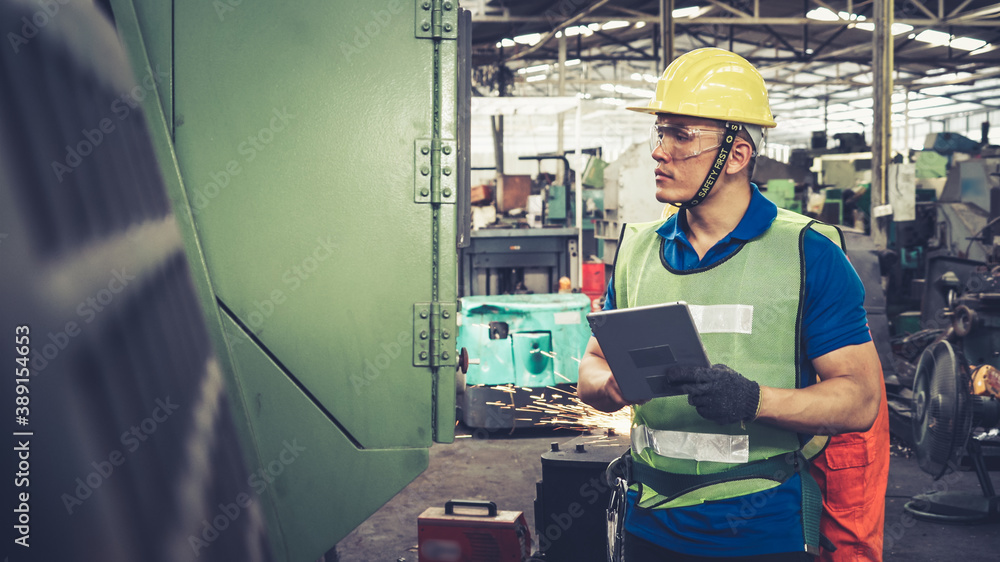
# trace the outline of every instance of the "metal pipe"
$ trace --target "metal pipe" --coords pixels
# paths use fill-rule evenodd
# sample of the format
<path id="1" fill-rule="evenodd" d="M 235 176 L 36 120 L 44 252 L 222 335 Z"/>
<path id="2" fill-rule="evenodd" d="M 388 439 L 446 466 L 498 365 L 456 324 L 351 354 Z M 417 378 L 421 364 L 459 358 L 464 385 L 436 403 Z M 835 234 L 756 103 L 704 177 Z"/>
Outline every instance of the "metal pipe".
<path id="1" fill-rule="evenodd" d="M 874 101 L 872 135 L 872 203 L 871 232 L 876 249 L 884 249 L 887 244 L 887 220 L 876 218 L 874 211 L 877 207 L 887 204 L 888 165 L 891 155 L 890 133 L 891 121 L 891 98 L 893 86 L 893 38 L 891 31 L 893 20 L 893 0 L 875 0 L 873 13 L 875 28 L 873 36 L 873 97 Z"/>
<path id="2" fill-rule="evenodd" d="M 674 0 L 660 0 L 659 6 L 660 8 L 660 31 L 662 38 L 661 44 L 662 46 L 660 62 L 661 69 L 665 69 L 674 58 L 674 19 L 672 14 L 674 7 Z"/>
<path id="3" fill-rule="evenodd" d="M 566 64 L 567 48 L 565 30 L 558 40 L 558 94 L 560 97 L 565 96 L 566 86 Z M 557 116 L 557 154 L 562 155 L 564 151 L 564 113 L 560 112 Z M 562 170 L 557 170 L 555 184 L 564 185 L 565 178 Z"/>

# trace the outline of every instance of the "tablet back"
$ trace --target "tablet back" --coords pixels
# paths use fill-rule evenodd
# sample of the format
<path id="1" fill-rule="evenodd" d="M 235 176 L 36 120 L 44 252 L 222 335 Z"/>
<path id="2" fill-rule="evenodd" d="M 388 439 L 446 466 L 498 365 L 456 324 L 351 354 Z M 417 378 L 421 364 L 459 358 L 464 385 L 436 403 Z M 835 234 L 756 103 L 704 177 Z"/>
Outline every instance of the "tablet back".
<path id="1" fill-rule="evenodd" d="M 587 318 L 605 356 L 624 397 L 631 402 L 645 401 L 655 397 L 675 395 L 680 393 L 665 383 L 664 370 L 672 365 L 711 366 L 687 304 L 681 302 L 590 313 Z"/>

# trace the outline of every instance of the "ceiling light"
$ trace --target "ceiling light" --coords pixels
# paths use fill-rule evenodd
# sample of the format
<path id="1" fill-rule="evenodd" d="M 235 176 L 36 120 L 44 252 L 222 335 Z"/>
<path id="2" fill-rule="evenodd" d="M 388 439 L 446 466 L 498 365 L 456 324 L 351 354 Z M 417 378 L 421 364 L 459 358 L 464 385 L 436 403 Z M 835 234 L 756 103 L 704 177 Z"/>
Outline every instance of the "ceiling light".
<path id="1" fill-rule="evenodd" d="M 613 20 L 605 23 L 599 28 L 602 30 L 608 30 L 626 27 L 630 26 L 630 22 L 619 20 Z"/>
<path id="2" fill-rule="evenodd" d="M 540 65 L 530 66 L 523 69 L 525 73 L 532 73 L 536 72 L 545 71 L 549 69 L 549 65 L 547 64 Z"/>
<path id="3" fill-rule="evenodd" d="M 638 80 L 642 80 L 642 75 L 639 73 L 633 73 L 630 75 L 630 79 L 638 81 Z"/>
<path id="4" fill-rule="evenodd" d="M 568 67 L 569 66 L 573 66 L 581 64 L 581 59 L 572 59 L 565 61 L 564 65 Z"/>
<path id="5" fill-rule="evenodd" d="M 959 37 L 951 40 L 950 46 L 959 49 L 970 51 L 974 51 L 986 45 L 986 41 L 981 40 L 968 37 Z"/>
<path id="6" fill-rule="evenodd" d="M 601 84 L 600 89 L 604 91 L 613 92 L 615 89 L 615 84 L 606 83 L 605 84 Z"/>
<path id="7" fill-rule="evenodd" d="M 983 53 L 989 52 L 997 48 L 991 44 L 987 43 L 986 45 L 981 48 L 971 52 L 970 55 L 977 55 Z"/>
<path id="8" fill-rule="evenodd" d="M 950 34 L 934 30 L 928 29 L 915 36 L 915 40 L 932 44 L 938 46 L 943 46 L 948 45 L 950 38 Z"/>
<path id="9" fill-rule="evenodd" d="M 512 47 L 516 44 L 512 40 L 508 38 L 504 38 L 499 42 L 496 45 L 497 48 L 506 47 Z"/>
<path id="10" fill-rule="evenodd" d="M 692 18 L 697 16 L 700 12 L 702 8 L 699 6 L 688 7 L 675 9 L 671 12 L 672 18 Z"/>
<path id="11" fill-rule="evenodd" d="M 827 8 L 821 7 L 809 11 L 806 15 L 807 18 L 819 21 L 837 21 L 841 19 L 839 16 Z"/>
<path id="12" fill-rule="evenodd" d="M 635 24 L 635 28 L 639 29 L 645 27 L 646 23 L 645 21 L 640 21 Z"/>
<path id="13" fill-rule="evenodd" d="M 534 82 L 544 80 L 547 78 L 547 75 L 543 74 L 539 75 L 535 75 L 527 77 L 526 80 L 528 82 Z"/>
<path id="14" fill-rule="evenodd" d="M 528 34 L 514 37 L 513 40 L 515 43 L 526 44 L 532 46 L 536 44 L 540 41 L 541 37 L 540 33 L 531 33 L 533 34 Z"/>

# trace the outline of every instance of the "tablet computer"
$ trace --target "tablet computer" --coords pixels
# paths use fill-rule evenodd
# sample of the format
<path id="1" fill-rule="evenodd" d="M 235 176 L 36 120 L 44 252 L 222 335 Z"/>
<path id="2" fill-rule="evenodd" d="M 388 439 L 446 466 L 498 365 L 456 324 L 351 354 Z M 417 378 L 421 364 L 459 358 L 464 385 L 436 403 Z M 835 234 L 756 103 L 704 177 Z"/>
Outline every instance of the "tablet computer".
<path id="1" fill-rule="evenodd" d="M 711 366 L 687 303 L 679 302 L 590 313 L 587 318 L 605 356 L 624 398 L 632 402 L 640 402 L 657 397 L 681 394 L 679 390 L 667 384 L 664 374 L 666 368 L 672 365 Z"/>

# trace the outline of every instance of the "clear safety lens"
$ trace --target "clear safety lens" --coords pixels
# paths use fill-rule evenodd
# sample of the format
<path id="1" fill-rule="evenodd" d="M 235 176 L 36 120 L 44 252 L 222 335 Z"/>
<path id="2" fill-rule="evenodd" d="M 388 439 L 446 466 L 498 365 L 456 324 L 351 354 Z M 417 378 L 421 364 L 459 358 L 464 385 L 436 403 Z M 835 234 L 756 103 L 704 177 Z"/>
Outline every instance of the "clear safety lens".
<path id="1" fill-rule="evenodd" d="M 655 150 L 657 146 L 662 146 L 664 152 L 669 155 L 672 159 L 681 160 L 695 157 L 705 152 L 719 148 L 725 132 L 721 130 L 692 128 L 668 124 L 657 124 L 652 126 L 650 136 L 650 146 L 651 152 Z"/>

